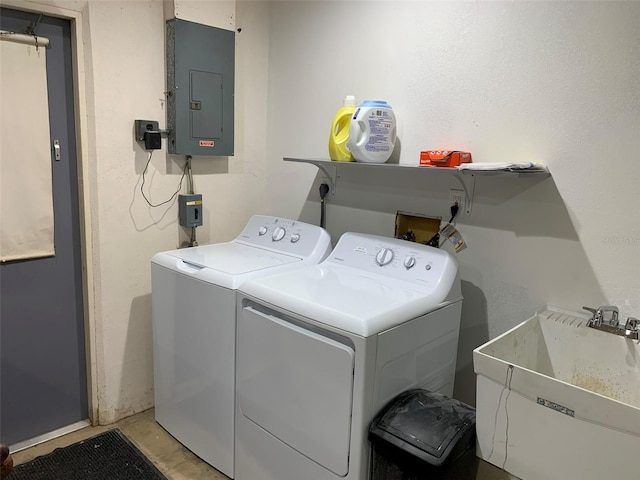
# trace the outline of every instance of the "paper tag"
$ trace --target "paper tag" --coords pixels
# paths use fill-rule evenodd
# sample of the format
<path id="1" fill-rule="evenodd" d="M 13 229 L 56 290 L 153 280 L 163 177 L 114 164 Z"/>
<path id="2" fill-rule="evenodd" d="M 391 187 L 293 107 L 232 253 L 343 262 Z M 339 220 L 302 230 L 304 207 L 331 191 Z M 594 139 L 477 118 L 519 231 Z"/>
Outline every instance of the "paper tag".
<path id="1" fill-rule="evenodd" d="M 456 252 L 457 253 L 463 250 L 467 247 L 466 243 L 462 237 L 460 233 L 454 225 L 450 223 L 446 223 L 440 230 L 440 234 L 446 237 L 453 245 Z"/>

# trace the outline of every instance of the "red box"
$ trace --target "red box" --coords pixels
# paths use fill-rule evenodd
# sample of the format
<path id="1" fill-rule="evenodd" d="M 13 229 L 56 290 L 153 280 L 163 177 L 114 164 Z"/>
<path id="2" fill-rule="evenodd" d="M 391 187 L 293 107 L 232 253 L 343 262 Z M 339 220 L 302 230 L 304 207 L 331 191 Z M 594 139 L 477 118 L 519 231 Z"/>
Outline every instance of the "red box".
<path id="1" fill-rule="evenodd" d="M 463 163 L 471 163 L 472 159 L 471 153 L 467 152 L 451 150 L 429 150 L 420 152 L 420 166 L 456 167 Z"/>

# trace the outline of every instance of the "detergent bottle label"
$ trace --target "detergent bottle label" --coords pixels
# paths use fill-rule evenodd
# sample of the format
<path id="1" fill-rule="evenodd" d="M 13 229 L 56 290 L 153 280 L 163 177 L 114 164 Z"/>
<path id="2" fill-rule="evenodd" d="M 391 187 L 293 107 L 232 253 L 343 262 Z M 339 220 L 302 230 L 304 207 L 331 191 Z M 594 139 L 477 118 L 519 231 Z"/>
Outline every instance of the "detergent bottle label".
<path id="1" fill-rule="evenodd" d="M 390 112 L 383 110 L 375 110 L 370 113 L 368 118 L 370 135 L 368 141 L 365 146 L 365 150 L 372 152 L 388 152 L 391 148 L 390 137 L 393 126 L 390 117 Z"/>

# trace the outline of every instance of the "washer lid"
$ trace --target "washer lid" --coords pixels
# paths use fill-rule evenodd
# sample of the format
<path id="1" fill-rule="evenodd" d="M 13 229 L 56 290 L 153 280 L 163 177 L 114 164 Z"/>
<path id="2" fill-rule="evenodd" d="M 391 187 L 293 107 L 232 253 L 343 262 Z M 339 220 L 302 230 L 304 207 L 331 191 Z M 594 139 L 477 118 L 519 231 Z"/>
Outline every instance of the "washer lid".
<path id="1" fill-rule="evenodd" d="M 230 275 L 238 275 L 300 260 L 299 258 L 233 242 L 201 246 L 168 252 L 168 254 L 196 266 L 215 269 Z"/>
<path id="2" fill-rule="evenodd" d="M 159 253 L 152 258 L 152 262 L 170 269 L 223 287 L 236 289 L 248 278 L 265 273 L 266 269 L 289 266 L 298 266 L 302 264 L 302 258 L 274 252 L 234 242 L 229 242 L 182 249 Z"/>
<path id="3" fill-rule="evenodd" d="M 331 251 L 330 235 L 323 228 L 302 222 L 283 218 L 260 215 L 253 215 L 243 230 L 233 241 L 169 251 L 156 254 L 152 259 L 153 263 L 209 283 L 228 288 L 236 289 L 248 278 L 292 268 L 297 268 L 305 264 L 314 264 L 323 260 Z"/>
<path id="4" fill-rule="evenodd" d="M 462 297 L 448 298 L 454 278 L 450 279 L 449 286 L 445 289 L 407 282 L 370 272 L 331 263 L 326 261 L 320 264 L 250 280 L 242 284 L 241 291 L 256 298 L 319 322 L 365 337 L 376 334 L 441 307 L 452 301 L 459 301 Z"/>

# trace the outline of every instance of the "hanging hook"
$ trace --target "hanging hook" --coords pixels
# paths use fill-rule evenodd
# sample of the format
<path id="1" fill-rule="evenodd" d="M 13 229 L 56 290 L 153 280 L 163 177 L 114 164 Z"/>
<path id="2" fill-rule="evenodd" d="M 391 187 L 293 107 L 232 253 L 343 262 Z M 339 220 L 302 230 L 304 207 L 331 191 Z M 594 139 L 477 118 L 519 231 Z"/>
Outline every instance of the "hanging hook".
<path id="1" fill-rule="evenodd" d="M 25 29 L 25 34 L 30 35 L 34 37 L 36 52 L 38 52 L 39 45 L 38 44 L 38 38 L 36 34 L 35 35 L 35 30 L 42 19 L 43 15 L 41 12 L 38 16 L 38 18 L 31 22 L 29 26 Z"/>

